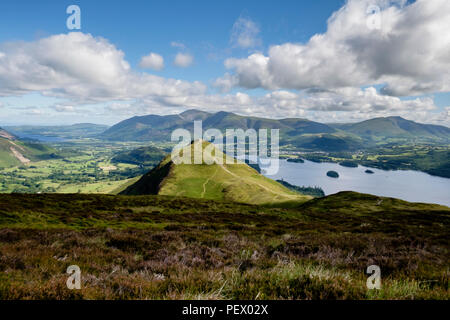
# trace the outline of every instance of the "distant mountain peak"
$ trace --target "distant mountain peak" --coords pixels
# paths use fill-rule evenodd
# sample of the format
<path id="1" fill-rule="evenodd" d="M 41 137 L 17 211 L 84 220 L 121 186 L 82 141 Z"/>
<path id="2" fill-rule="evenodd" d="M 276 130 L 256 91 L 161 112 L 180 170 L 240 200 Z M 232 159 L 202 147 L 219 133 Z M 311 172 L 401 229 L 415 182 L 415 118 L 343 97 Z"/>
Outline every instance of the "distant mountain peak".
<path id="1" fill-rule="evenodd" d="M 207 118 L 209 116 L 211 116 L 211 113 L 195 109 L 189 109 L 179 114 L 179 117 L 183 119 L 188 121 L 199 120 L 203 120 Z"/>
<path id="2" fill-rule="evenodd" d="M 234 115 L 234 113 L 225 111 L 218 111 L 220 112 L 216 112 L 215 114 L 220 115 Z"/>
<path id="3" fill-rule="evenodd" d="M 411 121 L 412 120 L 408 120 L 400 116 L 390 116 L 385 118 L 399 120 Z"/>
<path id="4" fill-rule="evenodd" d="M 209 113 L 201 110 L 195 109 L 189 109 L 179 114 L 182 115 L 194 114 L 203 113 Z"/>
<path id="5" fill-rule="evenodd" d="M 344 129 L 355 134 L 368 137 L 394 137 L 399 138 L 422 139 L 426 138 L 431 139 L 449 139 L 450 133 L 450 128 L 443 126 L 419 123 L 411 120 L 405 119 L 400 116 L 390 116 L 388 117 L 382 117 L 371 119 L 356 123 L 344 125 Z"/>

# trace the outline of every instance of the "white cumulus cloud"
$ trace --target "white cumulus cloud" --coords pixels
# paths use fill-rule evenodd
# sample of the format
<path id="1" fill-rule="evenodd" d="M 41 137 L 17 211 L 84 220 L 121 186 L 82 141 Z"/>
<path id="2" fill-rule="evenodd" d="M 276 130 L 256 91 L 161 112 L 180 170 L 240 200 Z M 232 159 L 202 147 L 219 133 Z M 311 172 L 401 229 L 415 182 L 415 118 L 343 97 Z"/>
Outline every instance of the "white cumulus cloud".
<path id="1" fill-rule="evenodd" d="M 88 103 L 141 98 L 152 95 L 167 96 L 184 96 L 204 94 L 207 86 L 199 82 L 191 82 L 160 77 L 146 73 L 138 73 L 131 70 L 129 63 L 124 59 L 124 53 L 113 45 L 106 39 L 78 32 L 55 35 L 32 42 L 17 42 L 0 45 L 0 50 L 6 54 L 1 60 L 0 67 L 0 96 L 17 95 L 33 92 L 39 92 L 45 95 L 70 99 L 79 103 Z"/>
<path id="2" fill-rule="evenodd" d="M 354 54 L 355 46 L 352 41 L 360 42 L 360 38 L 334 35 L 332 39 L 344 37 L 346 41 L 335 41 L 330 43 L 322 39 L 327 37 L 345 10 L 355 10 L 351 1 L 330 19 L 327 33 L 312 39 L 306 45 L 288 44 L 272 47 L 267 55 L 256 53 L 245 59 L 228 59 L 225 64 L 232 71 L 216 81 L 215 85 L 229 89 L 239 86 L 250 88 L 269 88 L 273 90 L 261 96 L 253 96 L 243 90 L 233 94 L 208 94 L 206 86 L 200 82 L 192 82 L 161 77 L 144 72 L 133 71 L 125 58 L 125 54 L 106 39 L 78 32 L 50 36 L 39 40 L 27 42 L 23 41 L 0 44 L 0 96 L 17 96 L 37 92 L 44 96 L 60 98 L 58 103 L 49 108 L 37 107 L 27 110 L 27 114 L 45 117 L 52 111 L 64 114 L 87 116 L 89 109 L 97 117 L 121 117 L 154 113 L 172 113 L 194 108 L 212 112 L 227 111 L 262 117 L 302 117 L 324 122 L 361 120 L 379 116 L 396 115 L 422 122 L 431 122 L 449 125 L 450 106 L 439 113 L 431 97 L 423 97 L 404 100 L 384 93 L 402 90 L 409 93 L 412 88 L 432 88 L 437 91 L 445 89 L 450 83 L 447 79 L 450 68 L 445 68 L 450 51 L 446 51 L 449 36 L 441 30 L 440 35 L 431 34 L 421 40 L 420 45 L 410 49 L 409 56 L 404 53 L 404 34 L 400 32 L 397 52 L 387 46 L 384 51 L 376 45 L 363 54 L 365 45 L 358 56 Z M 411 23 L 411 30 L 420 30 L 420 25 L 434 25 L 427 19 L 423 19 L 423 14 L 428 14 L 434 22 L 435 16 L 445 14 L 447 6 L 441 8 L 443 13 L 437 14 L 435 8 L 420 1 L 405 7 L 397 6 L 385 7 L 384 11 L 390 11 L 392 16 L 415 16 L 421 23 Z M 401 65 L 388 76 L 390 68 L 382 67 L 392 59 L 393 52 L 411 57 L 417 65 L 409 67 Z M 372 82 L 376 78 L 382 79 L 388 85 L 380 92 L 371 86 L 361 89 L 358 84 Z M 180 52 L 174 62 L 180 66 L 186 67 L 193 63 L 193 56 Z M 388 20 L 383 19 L 382 30 L 388 39 L 392 36 L 388 22 L 399 24 L 399 18 Z M 337 43 L 350 43 L 347 59 L 335 47 Z M 16 111 L 23 115 L 25 111 L 6 102 L 2 110 Z M 433 37 L 437 37 L 443 42 L 430 47 Z M 373 56 L 372 50 L 385 52 L 387 56 Z M 421 64 L 413 58 L 417 54 L 425 56 Z M 313 46 L 314 41 L 321 45 L 322 51 Z M 423 6 L 422 10 L 414 9 L 414 5 Z M 365 73 L 355 66 L 364 66 Z M 442 26 L 443 21 L 436 19 L 438 25 Z M 382 65 L 372 64 L 379 60 Z M 433 73 L 428 74 L 428 67 Z M 406 11 L 414 10 L 414 14 Z"/>
<path id="3" fill-rule="evenodd" d="M 234 72 L 223 80 L 221 84 L 252 88 L 277 89 L 281 88 L 294 89 L 322 88 L 329 89 L 380 84 L 384 85 L 382 92 L 389 95 L 404 96 L 419 95 L 427 93 L 450 91 L 450 6 L 450 0 L 418 0 L 407 5 L 405 0 L 348 0 L 346 4 L 329 18 L 327 31 L 322 34 L 315 34 L 306 44 L 288 43 L 272 46 L 267 55 L 257 53 L 243 59 L 227 59 L 224 65 Z M 374 17 L 368 15 L 367 10 L 370 5 L 378 5 L 382 11 L 379 13 L 380 29 L 369 28 L 367 21 Z"/>
<path id="4" fill-rule="evenodd" d="M 142 57 L 139 64 L 140 67 L 146 69 L 151 69 L 156 70 L 158 71 L 163 69 L 164 67 L 164 58 L 160 55 L 156 53 L 151 52 L 151 53 L 147 55 Z"/>

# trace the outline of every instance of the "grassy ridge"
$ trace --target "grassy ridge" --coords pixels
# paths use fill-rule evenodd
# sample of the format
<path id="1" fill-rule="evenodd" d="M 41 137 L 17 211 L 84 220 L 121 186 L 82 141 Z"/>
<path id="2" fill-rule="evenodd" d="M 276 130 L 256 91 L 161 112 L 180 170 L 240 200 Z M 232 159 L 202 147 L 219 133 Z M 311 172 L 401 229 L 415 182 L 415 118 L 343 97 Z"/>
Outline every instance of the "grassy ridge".
<path id="1" fill-rule="evenodd" d="M 197 141 L 180 152 L 190 152 L 191 163 L 194 163 L 195 154 L 203 154 L 202 164 L 177 164 L 173 161 L 171 156 L 166 157 L 157 167 L 145 175 L 137 182 L 126 189 L 121 194 L 134 195 L 154 194 L 216 200 L 224 200 L 245 203 L 259 204 L 289 201 L 307 201 L 313 197 L 302 195 L 292 191 L 275 181 L 265 177 L 243 162 L 229 163 L 235 160 L 226 155 L 209 143 Z M 209 160 L 219 159 L 223 159 L 223 164 L 215 163 L 207 164 Z M 211 153 L 206 152 L 208 147 L 212 147 Z"/>
<path id="2" fill-rule="evenodd" d="M 62 195 L 58 194 L 36 195 L 0 195 L 0 299 L 74 299 L 78 298 L 137 299 L 371 299 L 450 299 L 448 272 L 450 260 L 448 238 L 450 227 L 450 209 L 442 206 L 410 203 L 398 200 L 348 192 L 310 201 L 292 208 L 272 208 L 206 200 L 158 196 Z M 365 287 L 367 276 L 364 270 L 371 264 L 380 265 L 382 272 L 382 291 L 372 291 Z M 67 290 L 65 269 L 72 264 L 79 265 L 82 271 L 82 290 Z"/>

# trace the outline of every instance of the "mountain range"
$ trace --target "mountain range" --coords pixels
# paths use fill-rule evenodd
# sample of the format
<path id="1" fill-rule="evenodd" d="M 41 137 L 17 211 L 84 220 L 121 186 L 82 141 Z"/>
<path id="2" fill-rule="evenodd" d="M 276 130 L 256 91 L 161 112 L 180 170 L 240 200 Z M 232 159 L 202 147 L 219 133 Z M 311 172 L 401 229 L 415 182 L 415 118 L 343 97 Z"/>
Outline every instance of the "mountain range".
<path id="1" fill-rule="evenodd" d="M 215 127 L 223 132 L 227 129 L 280 129 L 280 144 L 293 146 L 298 148 L 310 150 L 337 151 L 354 150 L 381 143 L 400 142 L 448 143 L 450 139 L 450 128 L 443 126 L 418 123 L 398 117 L 376 118 L 352 124 L 326 124 L 298 118 L 273 119 L 243 116 L 228 112 L 209 113 L 197 110 L 189 110 L 179 114 L 163 116 L 155 115 L 137 116 L 117 123 L 98 136 L 102 139 L 114 141 L 142 141 L 165 142 L 170 141 L 171 133 L 178 128 L 183 128 L 193 132 L 193 120 L 202 120 L 203 131 Z"/>
<path id="2" fill-rule="evenodd" d="M 450 128 L 444 126 L 419 123 L 396 116 L 375 118 L 355 123 L 321 123 L 300 118 L 272 119 L 238 115 L 230 112 L 223 112 L 212 113 L 196 110 L 189 110 L 179 114 L 162 116 L 154 115 L 136 116 L 122 121 L 112 126 L 100 125 L 86 123 L 67 126 L 20 126 L 4 127 L 9 133 L 19 137 L 31 138 L 44 136 L 66 139 L 95 138 L 109 141 L 170 142 L 171 133 L 176 129 L 183 128 L 193 132 L 193 121 L 202 120 L 203 131 L 214 127 L 225 133 L 225 129 L 280 129 L 280 146 L 291 146 L 297 149 L 308 151 L 352 151 L 385 144 L 413 144 L 417 143 L 434 144 L 450 144 Z"/>

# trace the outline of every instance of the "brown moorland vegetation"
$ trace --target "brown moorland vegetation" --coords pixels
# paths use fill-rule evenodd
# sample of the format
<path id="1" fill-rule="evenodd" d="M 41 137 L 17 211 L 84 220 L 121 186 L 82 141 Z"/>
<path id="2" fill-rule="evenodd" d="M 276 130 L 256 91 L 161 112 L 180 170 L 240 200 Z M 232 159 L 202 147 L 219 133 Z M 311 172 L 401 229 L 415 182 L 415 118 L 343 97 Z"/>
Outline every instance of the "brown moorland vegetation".
<path id="1" fill-rule="evenodd" d="M 290 203 L 276 207 L 243 205 L 232 203 L 159 196 L 64 195 L 60 194 L 23 195 L 19 194 L 0 195 L 0 299 L 449 299 L 449 245 L 450 209 L 443 206 L 407 203 L 403 201 L 349 192 L 344 192 L 300 204 Z M 370 290 L 366 288 L 366 268 L 373 264 L 381 266 L 382 290 Z M 68 265 L 78 265 L 81 269 L 81 290 L 69 290 L 66 286 Z"/>

